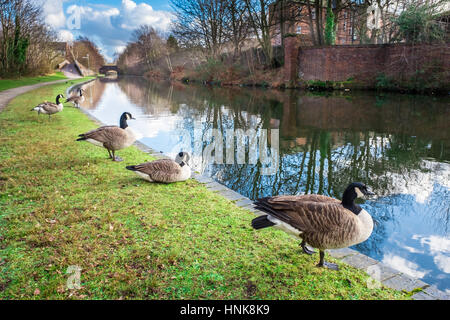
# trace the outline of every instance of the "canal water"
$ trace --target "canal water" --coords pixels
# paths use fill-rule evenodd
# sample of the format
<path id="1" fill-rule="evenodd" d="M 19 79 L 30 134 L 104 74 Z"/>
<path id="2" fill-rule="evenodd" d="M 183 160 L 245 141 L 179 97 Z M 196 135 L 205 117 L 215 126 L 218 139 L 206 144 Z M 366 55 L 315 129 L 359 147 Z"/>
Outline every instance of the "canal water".
<path id="1" fill-rule="evenodd" d="M 130 111 L 137 120 L 128 124 L 141 135 L 140 141 L 152 148 L 172 156 L 181 150 L 190 151 L 194 156 L 190 166 L 251 199 L 272 195 L 317 193 L 339 198 L 349 182 L 362 180 L 378 195 L 375 199 L 364 201 L 360 205 L 371 214 L 375 222 L 374 232 L 367 241 L 354 247 L 358 251 L 450 293 L 450 97 L 415 96 L 395 94 L 379 94 L 372 92 L 303 93 L 293 90 L 284 91 L 242 88 L 223 88 L 177 84 L 149 82 L 139 77 L 126 77 L 118 79 L 100 79 L 86 85 L 86 100 L 82 106 L 104 123 L 116 125 L 122 112 Z M 261 141 L 267 139 L 268 149 L 268 155 L 278 159 L 277 171 L 265 175 L 261 169 L 267 165 L 260 156 L 256 162 L 249 159 L 255 143 L 242 138 L 246 145 L 246 164 L 229 164 L 224 154 L 224 164 L 212 164 L 194 154 L 198 148 L 204 151 L 218 139 L 214 132 L 222 134 L 223 142 L 229 129 L 256 132 Z M 211 154 L 225 153 L 225 146 L 223 151 L 217 148 Z"/>

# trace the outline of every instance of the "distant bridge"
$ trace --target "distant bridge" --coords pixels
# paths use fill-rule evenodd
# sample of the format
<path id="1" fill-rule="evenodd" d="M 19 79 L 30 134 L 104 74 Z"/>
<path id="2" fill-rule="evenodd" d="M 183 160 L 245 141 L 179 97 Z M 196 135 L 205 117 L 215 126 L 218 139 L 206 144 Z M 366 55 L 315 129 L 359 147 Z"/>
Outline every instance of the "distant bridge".
<path id="1" fill-rule="evenodd" d="M 114 71 L 118 73 L 119 73 L 119 67 L 118 69 L 117 65 L 106 65 L 102 66 L 99 70 L 100 75 L 101 74 L 105 74 L 109 71 Z"/>

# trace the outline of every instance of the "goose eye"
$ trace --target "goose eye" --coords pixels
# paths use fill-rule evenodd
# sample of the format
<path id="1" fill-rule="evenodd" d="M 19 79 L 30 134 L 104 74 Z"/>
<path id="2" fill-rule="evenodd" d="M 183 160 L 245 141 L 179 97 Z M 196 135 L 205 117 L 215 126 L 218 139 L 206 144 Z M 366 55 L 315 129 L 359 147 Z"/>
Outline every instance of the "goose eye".
<path id="1" fill-rule="evenodd" d="M 183 152 L 180 152 L 179 155 L 179 157 L 183 157 L 184 153 L 183 155 Z"/>

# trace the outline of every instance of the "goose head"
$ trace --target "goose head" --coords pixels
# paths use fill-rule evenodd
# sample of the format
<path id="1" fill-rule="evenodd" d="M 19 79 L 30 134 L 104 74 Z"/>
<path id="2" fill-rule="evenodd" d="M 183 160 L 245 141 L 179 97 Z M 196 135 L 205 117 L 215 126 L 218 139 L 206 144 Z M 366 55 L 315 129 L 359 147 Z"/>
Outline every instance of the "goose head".
<path id="1" fill-rule="evenodd" d="M 64 98 L 64 95 L 62 94 L 58 94 L 56 98 L 56 103 L 59 104 L 60 104 L 60 101 L 58 101 L 62 98 Z"/>
<path id="2" fill-rule="evenodd" d="M 190 161 L 190 157 L 189 153 L 181 151 L 181 152 L 178 153 L 175 159 L 175 163 L 176 162 L 182 166 L 184 166 L 184 164 L 188 164 L 189 159 Z"/>
<path id="3" fill-rule="evenodd" d="M 369 189 L 366 185 L 360 182 L 354 182 L 350 184 L 349 184 L 343 194 L 342 200 L 342 204 L 346 207 L 353 208 L 356 210 L 352 210 L 353 212 L 358 211 L 358 214 L 360 210 L 359 206 L 354 204 L 354 200 L 357 198 L 365 198 L 365 197 L 374 195 L 375 194 L 371 191 Z"/>
<path id="4" fill-rule="evenodd" d="M 125 112 L 121 115 L 120 120 L 120 126 L 122 129 L 126 129 L 128 127 L 127 120 L 135 120 L 132 115 L 128 112 Z"/>

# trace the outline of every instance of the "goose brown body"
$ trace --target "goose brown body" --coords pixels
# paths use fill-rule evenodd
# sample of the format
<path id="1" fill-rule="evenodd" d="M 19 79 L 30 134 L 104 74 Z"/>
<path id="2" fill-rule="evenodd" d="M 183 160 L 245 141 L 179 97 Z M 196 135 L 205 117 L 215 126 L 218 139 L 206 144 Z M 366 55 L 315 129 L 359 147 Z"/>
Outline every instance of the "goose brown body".
<path id="1" fill-rule="evenodd" d="M 112 125 L 103 126 L 99 128 L 90 131 L 79 135 L 78 141 L 86 141 L 97 146 L 103 147 L 107 149 L 110 158 L 114 161 L 123 161 L 120 157 L 115 157 L 115 151 L 131 146 L 136 140 L 136 136 L 132 130 L 128 127 L 127 120 L 134 119 L 130 113 L 124 112 L 120 119 L 120 127 Z"/>
<path id="2" fill-rule="evenodd" d="M 130 134 L 126 129 L 123 129 L 117 126 L 102 126 L 102 127 L 95 129 L 81 135 L 85 140 L 93 140 L 97 142 L 107 149 L 116 151 L 127 147 L 133 144 L 135 140 L 135 136 Z"/>
<path id="3" fill-rule="evenodd" d="M 373 229 L 373 221 L 369 213 L 353 202 L 356 198 L 374 194 L 363 184 L 355 181 L 347 187 L 343 194 L 342 201 L 322 195 L 285 195 L 263 198 L 255 201 L 256 208 L 266 213 L 252 220 L 252 228 L 259 229 L 270 227 L 276 227 L 302 240 L 301 245 L 304 253 L 313 255 L 314 251 L 307 248 L 307 244 L 319 249 L 320 253 L 320 260 L 318 266 L 338 270 L 338 265 L 324 261 L 325 249 L 343 248 L 360 243 L 368 239 Z"/>
<path id="4" fill-rule="evenodd" d="M 73 104 L 74 106 L 78 108 L 80 104 L 84 102 L 85 98 L 83 95 L 83 89 L 79 89 L 79 95 L 73 95 L 66 100 L 65 102 L 69 102 Z"/>
<path id="5" fill-rule="evenodd" d="M 73 103 L 73 104 L 78 106 L 80 103 L 84 102 L 85 99 L 84 96 L 73 96 L 69 98 L 65 101 L 68 102 Z"/>
<path id="6" fill-rule="evenodd" d="M 191 168 L 185 163 L 189 157 L 188 153 L 180 152 L 175 161 L 170 159 L 161 159 L 150 162 L 148 162 L 133 166 L 126 166 L 127 169 L 135 172 L 141 177 L 151 182 L 171 183 L 176 182 L 184 181 L 190 178 L 191 174 Z"/>
<path id="7" fill-rule="evenodd" d="M 42 103 L 35 107 L 42 109 L 38 111 L 40 113 L 49 114 L 51 115 L 59 112 L 62 111 L 63 108 L 61 106 L 54 103 L 49 102 L 46 102 Z"/>
<path id="8" fill-rule="evenodd" d="M 360 217 L 344 207 L 340 201 L 336 199 L 319 195 L 306 195 L 302 196 L 279 196 L 261 199 L 256 202 L 257 208 L 268 213 L 273 217 L 287 224 L 298 231 L 298 237 L 302 239 L 312 246 L 319 249 L 330 249 L 347 247 L 364 241 L 369 237 L 372 230 L 371 218 L 366 227 L 365 213 Z"/>
<path id="9" fill-rule="evenodd" d="M 64 96 L 60 93 L 56 98 L 56 103 L 54 103 L 46 101 L 38 105 L 31 110 L 32 111 L 37 111 L 39 116 L 42 112 L 42 114 L 46 114 L 50 116 L 63 110 L 63 105 L 64 104 L 60 103 L 60 98 Z"/>

